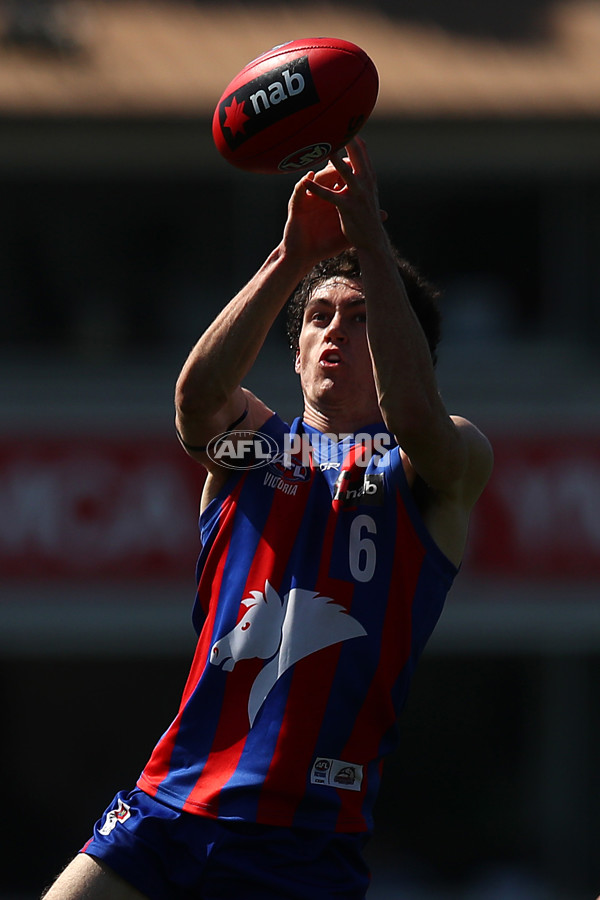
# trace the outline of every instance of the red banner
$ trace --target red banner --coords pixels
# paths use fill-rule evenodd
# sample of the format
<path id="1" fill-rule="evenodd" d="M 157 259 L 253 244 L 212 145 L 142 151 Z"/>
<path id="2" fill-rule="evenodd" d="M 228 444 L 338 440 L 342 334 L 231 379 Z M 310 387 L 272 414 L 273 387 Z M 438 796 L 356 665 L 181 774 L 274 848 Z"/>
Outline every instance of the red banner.
<path id="1" fill-rule="evenodd" d="M 197 513 L 204 470 L 186 456 L 175 440 L 146 437 L 139 439 L 32 439 L 0 438 L 0 577 L 33 578 L 86 578 L 184 579 L 192 576 L 198 550 Z M 585 579 L 600 577 L 600 437 L 593 435 L 501 436 L 493 439 L 496 461 L 494 474 L 473 514 L 465 570 L 478 574 L 525 578 Z"/>
<path id="2" fill-rule="evenodd" d="M 197 524 L 199 500 L 204 470 L 183 453 L 176 440 L 158 440 L 146 435 L 140 440 L 95 438 L 77 439 L 0 439 L 0 576 L 27 578 L 51 577 L 91 577 L 180 578 L 192 577 L 199 546 Z"/>
<path id="3" fill-rule="evenodd" d="M 470 571 L 514 577 L 553 579 L 587 579 L 600 577 L 600 435 L 503 436 L 493 439 L 495 458 L 494 473 L 473 514 L 466 565 Z"/>

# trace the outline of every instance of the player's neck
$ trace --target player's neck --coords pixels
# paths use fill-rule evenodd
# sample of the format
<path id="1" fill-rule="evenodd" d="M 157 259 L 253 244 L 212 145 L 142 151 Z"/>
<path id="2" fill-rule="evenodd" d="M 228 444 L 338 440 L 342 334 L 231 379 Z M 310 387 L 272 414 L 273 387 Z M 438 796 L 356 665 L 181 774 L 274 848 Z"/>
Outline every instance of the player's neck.
<path id="1" fill-rule="evenodd" d="M 381 420 L 381 415 L 378 410 L 371 417 L 367 416 L 359 419 L 356 415 L 349 414 L 342 410 L 327 412 L 314 408 L 307 404 L 304 409 L 303 420 L 306 424 L 322 433 L 341 435 L 357 433 Z"/>

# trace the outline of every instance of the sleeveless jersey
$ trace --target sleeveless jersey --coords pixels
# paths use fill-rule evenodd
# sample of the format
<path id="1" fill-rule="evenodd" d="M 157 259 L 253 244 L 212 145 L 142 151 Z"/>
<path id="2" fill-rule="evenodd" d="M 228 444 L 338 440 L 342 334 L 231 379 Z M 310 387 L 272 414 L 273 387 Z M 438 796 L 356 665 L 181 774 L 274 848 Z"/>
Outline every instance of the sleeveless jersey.
<path id="1" fill-rule="evenodd" d="M 236 472 L 199 517 L 202 547 L 198 563 L 198 591 L 193 619 L 200 638 L 177 716 L 158 743 L 137 784 L 142 790 L 174 808 L 210 817 L 347 832 L 370 831 L 383 759 L 397 744 L 397 722 L 417 659 L 435 626 L 457 570 L 433 542 L 420 517 L 404 473 L 399 448 L 380 423 L 336 444 L 296 419 L 291 428 L 275 415 L 264 425 L 260 435 L 279 450 L 255 467 Z M 313 447 L 307 459 L 306 441 Z"/>

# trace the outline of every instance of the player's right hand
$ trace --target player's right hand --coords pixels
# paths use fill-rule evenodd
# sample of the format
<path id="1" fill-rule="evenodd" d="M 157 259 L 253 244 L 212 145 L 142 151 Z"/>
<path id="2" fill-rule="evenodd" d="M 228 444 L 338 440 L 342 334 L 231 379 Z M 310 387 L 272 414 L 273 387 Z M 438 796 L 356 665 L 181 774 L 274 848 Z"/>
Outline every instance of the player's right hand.
<path id="1" fill-rule="evenodd" d="M 291 196 L 288 206 L 288 216 L 284 230 L 283 243 L 286 252 L 293 254 L 307 271 L 315 264 L 324 259 L 338 255 L 350 245 L 342 230 L 339 214 L 335 206 L 315 194 L 310 189 L 315 183 L 331 190 L 339 189 L 341 185 L 340 176 L 331 162 L 326 167 L 318 172 L 309 172 L 298 181 Z"/>

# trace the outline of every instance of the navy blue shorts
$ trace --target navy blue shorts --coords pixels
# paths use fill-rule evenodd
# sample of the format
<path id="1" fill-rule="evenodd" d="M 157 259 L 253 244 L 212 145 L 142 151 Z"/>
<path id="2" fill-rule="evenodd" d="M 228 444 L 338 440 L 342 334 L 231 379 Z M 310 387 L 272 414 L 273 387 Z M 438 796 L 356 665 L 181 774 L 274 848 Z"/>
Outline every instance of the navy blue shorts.
<path id="1" fill-rule="evenodd" d="M 364 900 L 370 878 L 362 852 L 368 836 L 361 834 L 338 834 L 300 828 L 287 828 L 217 820 L 173 810 L 137 789 L 130 792 L 120 792 L 95 826 L 93 836 L 81 850 L 102 861 L 151 900 L 314 900 Z"/>

